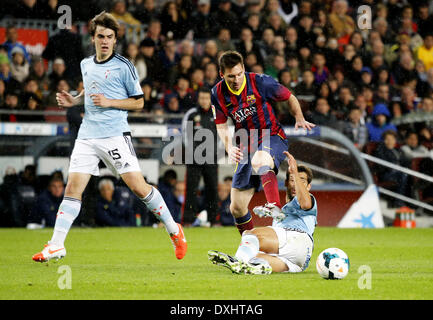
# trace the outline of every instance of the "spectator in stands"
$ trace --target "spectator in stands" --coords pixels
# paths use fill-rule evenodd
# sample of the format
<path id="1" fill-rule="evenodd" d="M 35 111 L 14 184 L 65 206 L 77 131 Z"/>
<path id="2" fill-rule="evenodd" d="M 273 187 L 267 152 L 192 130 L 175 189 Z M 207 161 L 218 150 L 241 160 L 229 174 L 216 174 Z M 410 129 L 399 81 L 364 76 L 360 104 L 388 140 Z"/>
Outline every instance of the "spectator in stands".
<path id="1" fill-rule="evenodd" d="M 50 88 L 48 89 L 52 90 L 56 87 L 59 81 L 66 78 L 65 75 L 66 67 L 65 62 L 62 58 L 58 58 L 53 61 L 52 68 L 52 72 L 48 75 L 50 82 Z"/>
<path id="2" fill-rule="evenodd" d="M 78 82 L 77 78 L 81 78 L 80 63 L 84 57 L 83 53 L 81 37 L 77 32 L 77 27 L 74 23 L 70 29 L 62 29 L 49 38 L 47 45 L 42 53 L 42 57 L 50 61 L 53 61 L 58 58 L 62 58 L 65 64 L 66 68 L 64 75 L 66 79 Z M 119 44 L 119 39 L 117 39 L 117 44 Z"/>
<path id="3" fill-rule="evenodd" d="M 21 83 L 28 77 L 29 73 L 29 64 L 27 60 L 26 61 L 24 51 L 19 47 L 17 46 L 12 49 L 11 54 L 12 58 L 11 63 L 11 74 L 14 79 Z"/>
<path id="4" fill-rule="evenodd" d="M 191 75 L 193 69 L 192 56 L 184 54 L 181 56 L 178 64 L 170 70 L 170 74 L 168 76 L 168 84 L 170 88 L 171 88 L 176 85 L 176 83 L 180 77 L 184 78 L 189 79 Z"/>
<path id="5" fill-rule="evenodd" d="M 43 13 L 43 8 L 40 2 L 38 4 L 37 0 L 20 0 L 15 2 L 14 3 L 12 9 L 11 7 L 12 14 L 14 18 L 23 19 L 44 19 Z"/>
<path id="6" fill-rule="evenodd" d="M 321 84 L 327 80 L 329 75 L 329 71 L 326 65 L 326 59 L 324 54 L 319 52 L 314 54 L 313 59 L 313 65 L 312 70 L 314 74 L 315 82 L 316 86 Z"/>
<path id="7" fill-rule="evenodd" d="M 225 183 L 219 183 L 218 186 L 218 200 L 219 198 L 218 204 L 217 215 L 218 213 L 217 220 L 218 222 L 218 219 L 222 226 L 233 226 L 235 225 L 235 221 L 233 216 L 230 211 L 230 202 L 231 204 L 230 191 L 231 187 L 229 184 Z"/>
<path id="8" fill-rule="evenodd" d="M 358 108 L 352 108 L 349 112 L 347 120 L 343 122 L 342 132 L 346 136 L 354 143 L 357 148 L 361 150 L 368 141 L 368 130 L 365 124 L 361 121 L 362 117 L 362 111 Z"/>
<path id="9" fill-rule="evenodd" d="M 180 222 L 179 209 L 179 205 L 181 205 L 174 191 L 175 187 L 177 183 L 177 176 L 176 171 L 170 169 L 165 172 L 158 185 L 158 189 L 162 196 L 168 208 L 172 215 L 174 220 L 179 223 Z"/>
<path id="10" fill-rule="evenodd" d="M 302 46 L 299 50 L 299 66 L 301 71 L 311 70 L 312 66 L 312 62 L 311 49 L 310 50 L 309 46 Z"/>
<path id="11" fill-rule="evenodd" d="M 19 183 L 19 179 L 15 168 L 11 166 L 8 166 L 5 171 L 5 174 L 3 178 L 3 182 L 0 186 L 0 226 L 5 227 L 9 227 L 19 225 L 22 220 L 19 214 L 19 199 L 17 193 L 17 186 Z"/>
<path id="12" fill-rule="evenodd" d="M 265 68 L 265 73 L 270 76 L 277 80 L 278 78 L 278 74 L 287 67 L 284 55 L 277 54 L 273 56 L 271 60 L 272 62 L 269 66 Z"/>
<path id="13" fill-rule="evenodd" d="M 386 83 L 382 83 L 377 86 L 377 89 L 374 101 L 376 104 L 380 103 L 387 104 L 390 102 L 391 94 L 391 92 L 390 85 Z"/>
<path id="14" fill-rule="evenodd" d="M 374 142 L 379 142 L 382 140 L 382 136 L 385 131 L 392 131 L 397 132 L 397 128 L 393 124 L 389 123 L 389 118 L 390 120 L 391 114 L 388 108 L 385 104 L 379 104 L 375 105 L 373 110 L 372 117 L 373 117 L 372 121 L 368 122 L 367 126 L 369 134 L 369 141 Z"/>
<path id="15" fill-rule="evenodd" d="M 179 100 L 179 99 L 176 93 L 168 93 L 170 94 L 166 94 L 163 100 L 164 102 L 163 109 L 164 107 L 164 113 L 170 115 L 176 115 L 180 117 L 176 118 L 178 117 L 169 118 L 167 121 L 168 124 L 181 124 L 182 112 L 180 109 Z"/>
<path id="16" fill-rule="evenodd" d="M 378 158 L 400 166 L 407 167 L 408 164 L 401 150 L 397 148 L 397 133 L 393 130 L 388 130 L 383 132 L 382 141 L 378 146 L 373 155 Z M 375 169 L 379 182 L 389 182 L 393 183 L 393 188 L 398 193 L 402 195 L 406 195 L 407 183 L 407 175 L 397 170 L 382 166 L 377 165 Z M 394 200 L 393 204 L 396 207 L 400 207 L 405 204 L 400 200 Z"/>
<path id="17" fill-rule="evenodd" d="M 9 60 L 6 56 L 0 55 L 0 80 L 2 80 L 5 84 L 7 92 L 8 91 L 20 91 L 21 89 L 21 84 L 16 80 L 12 77 L 11 69 L 10 65 Z"/>
<path id="18" fill-rule="evenodd" d="M 405 113 L 416 110 L 419 99 L 416 95 L 416 91 L 412 87 L 408 86 L 403 86 L 405 87 L 402 87 L 400 92 L 401 100 L 401 104 L 403 113 Z"/>
<path id="19" fill-rule="evenodd" d="M 393 70 L 392 74 L 395 81 L 397 85 L 403 86 L 403 84 L 407 82 L 417 78 L 417 75 L 415 69 L 414 70 L 415 64 L 412 55 L 410 52 L 406 52 L 408 53 L 404 53 L 400 56 L 399 63 Z"/>
<path id="20" fill-rule="evenodd" d="M 211 62 L 218 63 L 218 49 L 216 41 L 211 39 L 211 40 L 206 41 L 204 45 L 204 50 L 203 55 L 201 58 L 200 64 L 202 67 L 208 63 Z"/>
<path id="21" fill-rule="evenodd" d="M 170 73 L 171 69 L 175 67 L 179 62 L 180 58 L 180 56 L 177 52 L 176 47 L 176 43 L 173 39 L 169 39 L 165 41 L 163 46 L 163 50 L 161 50 L 159 54 L 159 58 L 162 64 L 162 69 L 164 76 L 165 74 L 163 81 L 168 84 L 168 74 Z"/>
<path id="22" fill-rule="evenodd" d="M 139 80 L 140 82 L 146 78 L 147 76 L 147 67 L 144 60 L 139 51 L 138 45 L 136 43 L 130 42 L 127 46 L 126 51 L 124 56 L 135 66 L 137 71 Z"/>
<path id="23" fill-rule="evenodd" d="M 427 1 L 421 1 L 421 2 L 418 6 L 418 10 L 417 15 L 415 19 L 416 22 L 418 27 L 418 33 L 423 37 L 424 37 L 430 32 L 433 30 L 433 17 L 429 12 L 429 5 Z"/>
<path id="24" fill-rule="evenodd" d="M 270 27 L 274 32 L 275 36 L 285 37 L 285 24 L 278 12 L 271 12 L 268 17 L 267 20 L 268 27 Z M 277 3 L 278 3 L 278 0 L 270 0 Z"/>
<path id="25" fill-rule="evenodd" d="M 114 18 L 120 22 L 123 22 L 130 25 L 134 25 L 139 26 L 141 22 L 137 20 L 131 13 L 127 11 L 126 4 L 124 0 L 114 0 L 113 3 L 112 11 L 110 13 L 112 14 Z"/>
<path id="26" fill-rule="evenodd" d="M 23 90 L 22 96 L 24 101 L 27 101 L 28 97 L 31 96 L 35 96 L 39 99 L 37 100 L 41 100 L 43 99 L 43 95 L 47 93 L 47 91 L 40 90 L 40 89 L 36 80 L 30 77 L 25 80 Z"/>
<path id="27" fill-rule="evenodd" d="M 5 95 L 5 102 L 3 106 L 2 105 L 2 109 L 10 111 L 14 110 L 18 110 L 20 108 L 19 103 L 19 95 L 17 92 L 13 91 L 7 91 Z M 19 116 L 15 114 L 11 113 L 7 114 L 2 114 L 0 118 L 2 122 L 18 122 L 19 120 Z"/>
<path id="28" fill-rule="evenodd" d="M 181 14 L 180 9 L 175 1 L 168 1 L 164 3 L 161 11 L 160 18 L 162 28 L 161 33 L 168 38 L 172 38 L 177 40 L 185 37 L 190 28 L 190 21 L 188 21 L 187 17 Z"/>
<path id="29" fill-rule="evenodd" d="M 30 63 L 30 56 L 27 51 L 25 47 L 22 43 L 18 42 L 18 32 L 17 28 L 13 25 L 11 25 L 6 28 L 6 40 L 3 44 L 3 45 L 7 51 L 9 60 L 12 60 L 12 50 L 16 47 L 21 48 L 24 53 L 24 56 L 26 60 Z"/>
<path id="30" fill-rule="evenodd" d="M 332 11 L 329 15 L 329 20 L 332 27 L 332 36 L 339 38 L 351 35 L 355 29 L 355 23 L 353 19 L 347 14 L 348 8 L 348 4 L 346 0 L 337 0 L 333 2 Z"/>
<path id="31" fill-rule="evenodd" d="M 59 79 L 56 84 L 56 85 L 55 89 L 51 90 L 47 96 L 46 95 L 45 101 L 44 103 L 46 107 L 50 107 L 57 106 L 56 93 L 64 91 L 69 92 L 70 90 L 70 86 L 67 80 L 63 79 Z"/>
<path id="32" fill-rule="evenodd" d="M 174 92 L 177 96 L 179 103 L 179 107 L 181 112 L 183 113 L 190 109 L 194 105 L 195 99 L 193 95 L 193 91 L 190 87 L 189 77 L 179 76 L 174 87 Z"/>
<path id="33" fill-rule="evenodd" d="M 219 80 L 218 68 L 217 64 L 213 62 L 208 62 L 204 67 L 204 85 L 210 87 L 208 88 L 212 88 Z"/>
<path id="34" fill-rule="evenodd" d="M 191 25 L 194 32 L 194 39 L 206 39 L 214 37 L 213 30 L 214 27 L 210 19 L 211 0 L 198 0 L 197 3 L 197 10 L 193 11 L 191 19 L 192 19 Z"/>
<path id="35" fill-rule="evenodd" d="M 52 227 L 55 225 L 56 215 L 61 202 L 63 197 L 64 189 L 64 183 L 62 179 L 58 178 L 52 178 L 49 183 L 48 187 L 39 194 L 33 207 L 33 209 L 30 215 L 28 223 L 35 223 L 46 226 Z M 62 215 L 62 212 L 58 213 Z"/>
<path id="36" fill-rule="evenodd" d="M 432 157 L 433 159 L 433 150 L 429 151 L 425 146 L 419 144 L 419 139 L 418 134 L 414 131 L 409 131 L 406 136 L 405 143 L 402 147 L 401 145 L 401 150 L 408 161 L 408 162 L 415 158 L 419 158 Z"/>
<path id="37" fill-rule="evenodd" d="M 145 38 L 142 40 L 152 40 L 155 46 L 155 51 L 159 51 L 163 46 L 163 37 L 161 33 L 161 21 L 155 18 L 152 18 L 149 23 L 148 26 L 147 32 Z"/>
<path id="38" fill-rule="evenodd" d="M 213 34 L 216 35 L 221 28 L 229 28 L 232 37 L 237 39 L 239 35 L 239 22 L 238 18 L 235 13 L 231 9 L 231 0 L 219 0 L 217 4 L 217 9 L 211 13 L 210 20 L 213 27 Z"/>
<path id="39" fill-rule="evenodd" d="M 433 33 L 430 33 L 425 36 L 423 45 L 417 50 L 417 58 L 421 60 L 424 64 L 426 70 L 433 68 Z"/>
<path id="40" fill-rule="evenodd" d="M 158 89 L 164 77 L 164 73 L 162 71 L 162 66 L 161 61 L 156 53 L 155 47 L 155 43 L 151 38 L 147 38 L 142 40 L 140 44 L 140 53 L 144 60 L 146 67 L 147 72 L 146 75 L 146 79 L 153 82 Z"/>
<path id="41" fill-rule="evenodd" d="M 351 88 L 347 85 L 344 85 L 339 88 L 338 94 L 338 98 L 334 104 L 332 111 L 339 120 L 340 120 L 347 116 L 348 112 L 354 107 L 353 102 L 353 97 Z"/>
<path id="42" fill-rule="evenodd" d="M 309 15 L 302 15 L 300 17 L 298 29 L 298 42 L 300 47 L 305 46 L 311 48 L 309 49 L 313 49 L 315 41 L 317 37 L 317 36 L 313 31 L 313 20 L 311 16 Z"/>
<path id="43" fill-rule="evenodd" d="M 256 41 L 260 40 L 262 38 L 263 28 L 263 27 L 260 20 L 260 14 L 256 13 L 252 13 L 248 15 L 247 16 L 247 27 L 252 31 L 253 35 L 253 39 Z M 248 1 L 247 6 L 249 7 L 251 2 L 256 0 Z"/>
<path id="44" fill-rule="evenodd" d="M 141 84 L 142 89 L 143 93 L 144 104 L 143 111 L 146 112 L 150 113 L 152 111 L 153 107 L 158 101 L 157 96 L 157 92 L 153 85 L 152 81 L 148 80 L 144 80 Z"/>
<path id="45" fill-rule="evenodd" d="M 217 39 L 216 40 L 218 51 L 224 51 L 235 50 L 236 48 L 232 40 L 230 30 L 227 28 L 221 28 L 218 33 Z"/>
<path id="46" fill-rule="evenodd" d="M 38 89 L 41 92 L 45 91 L 49 89 L 49 80 L 47 72 L 46 72 L 43 60 L 40 58 L 33 58 L 29 76 L 30 79 L 34 79 L 37 83 Z"/>
<path id="47" fill-rule="evenodd" d="M 337 124 L 337 119 L 334 114 L 330 111 L 330 107 L 327 100 L 323 98 L 318 98 L 320 99 L 317 99 L 315 104 L 315 108 L 311 115 L 311 121 L 315 123 L 317 125 L 328 126 L 326 127 L 336 128 Z"/>
<path id="48" fill-rule="evenodd" d="M 42 100 L 35 94 L 32 93 L 24 95 L 22 103 L 23 107 L 23 110 L 28 111 L 42 111 L 43 109 L 42 104 Z M 43 122 L 45 119 L 43 114 L 29 114 L 27 115 L 19 115 L 19 121 L 26 122 Z"/>
<path id="49" fill-rule="evenodd" d="M 312 71 L 310 70 L 305 70 L 302 74 L 302 80 L 294 89 L 295 94 L 298 96 L 314 96 L 316 92 L 316 87 L 314 83 L 314 75 Z"/>
<path id="50" fill-rule="evenodd" d="M 158 9 L 155 4 L 155 0 L 134 0 L 132 4 L 129 6 L 128 11 L 130 11 L 134 18 L 135 18 L 144 24 L 148 24 L 149 23 L 151 19 L 155 19 L 158 18 L 160 13 Z"/>
<path id="51" fill-rule="evenodd" d="M 136 225 L 134 212 L 128 202 L 122 201 L 118 201 L 114 195 L 115 191 L 114 182 L 110 179 L 106 178 L 101 180 L 98 184 L 98 188 L 99 192 L 97 203 L 97 208 L 95 218 L 95 223 L 99 226 L 134 226 Z"/>
<path id="52" fill-rule="evenodd" d="M 431 150 L 433 149 L 433 127 L 422 127 L 419 132 L 420 142 L 421 144 Z"/>

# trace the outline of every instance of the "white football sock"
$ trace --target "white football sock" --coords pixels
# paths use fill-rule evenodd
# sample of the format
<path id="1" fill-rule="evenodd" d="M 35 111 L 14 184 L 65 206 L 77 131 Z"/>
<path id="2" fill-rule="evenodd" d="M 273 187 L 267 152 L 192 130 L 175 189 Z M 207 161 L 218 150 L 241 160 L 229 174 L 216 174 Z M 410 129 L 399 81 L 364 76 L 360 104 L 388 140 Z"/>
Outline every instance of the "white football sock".
<path id="1" fill-rule="evenodd" d="M 155 216 L 159 220 L 164 223 L 166 229 L 169 234 L 178 234 L 179 230 L 178 226 L 174 220 L 161 194 L 156 188 L 152 187 L 152 189 L 149 194 L 145 197 L 140 200 L 147 206 L 147 207 Z"/>
<path id="2" fill-rule="evenodd" d="M 235 255 L 235 257 L 239 260 L 243 262 L 248 262 L 248 261 L 256 256 L 259 250 L 260 245 L 257 236 L 252 234 L 247 234 L 242 236 L 241 242 L 239 247 Z"/>
<path id="3" fill-rule="evenodd" d="M 59 246 L 64 246 L 64 242 L 69 231 L 75 219 L 79 214 L 81 207 L 81 201 L 77 199 L 68 197 L 64 197 L 62 202 L 59 207 L 55 224 L 54 229 L 53 235 L 51 241 L 49 242 Z"/>

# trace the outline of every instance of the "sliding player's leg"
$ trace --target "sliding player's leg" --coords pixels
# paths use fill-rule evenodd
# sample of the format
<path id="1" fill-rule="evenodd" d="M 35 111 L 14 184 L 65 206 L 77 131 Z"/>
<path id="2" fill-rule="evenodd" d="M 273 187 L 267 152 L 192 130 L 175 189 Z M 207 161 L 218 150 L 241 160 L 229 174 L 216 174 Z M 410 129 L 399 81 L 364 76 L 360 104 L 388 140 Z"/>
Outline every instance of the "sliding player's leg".
<path id="1" fill-rule="evenodd" d="M 235 255 L 237 259 L 243 262 L 249 262 L 252 258 L 256 257 L 259 251 L 267 253 L 278 254 L 279 247 L 279 243 L 278 238 L 276 232 L 272 228 L 266 227 L 253 228 L 255 229 L 245 231 L 242 236 L 241 242 Z"/>
<path id="2" fill-rule="evenodd" d="M 67 254 L 64 246 L 64 242 L 71 227 L 74 221 L 78 217 L 81 207 L 81 197 L 92 175 L 84 173 L 72 172 L 69 175 L 64 197 L 59 207 L 54 228 L 53 235 L 51 239 L 41 252 L 38 253 L 33 256 L 33 260 L 39 262 L 45 262 L 54 259 L 58 259 L 62 258 Z"/>
<path id="3" fill-rule="evenodd" d="M 120 175 L 127 185 L 147 207 L 155 216 L 159 220 L 165 225 L 166 229 L 169 234 L 175 248 L 176 258 L 181 259 L 185 256 L 187 249 L 187 243 L 181 225 L 176 223 L 173 218 L 161 194 L 157 189 L 146 183 L 141 173 L 142 172 L 127 172 Z"/>
<path id="4" fill-rule="evenodd" d="M 236 226 L 238 229 L 241 235 L 244 231 L 253 229 L 253 225 L 251 213 L 248 209 L 248 205 L 254 194 L 254 188 L 247 189 L 243 190 L 242 189 L 232 188 L 231 191 L 231 199 L 230 210 L 232 214 L 235 219 Z"/>

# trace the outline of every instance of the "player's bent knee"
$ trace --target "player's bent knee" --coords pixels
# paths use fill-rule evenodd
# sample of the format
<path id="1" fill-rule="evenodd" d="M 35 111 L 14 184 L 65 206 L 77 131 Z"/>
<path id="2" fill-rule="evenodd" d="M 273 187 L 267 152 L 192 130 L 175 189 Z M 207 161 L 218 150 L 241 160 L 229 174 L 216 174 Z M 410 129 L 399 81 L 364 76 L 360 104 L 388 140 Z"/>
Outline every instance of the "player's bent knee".
<path id="1" fill-rule="evenodd" d="M 255 172 L 258 173 L 261 167 L 268 167 L 273 168 L 274 165 L 272 157 L 266 152 L 262 151 L 261 153 L 259 150 L 251 160 L 251 165 Z"/>
<path id="2" fill-rule="evenodd" d="M 230 211 L 235 218 L 239 218 L 245 215 L 245 211 L 248 211 L 248 209 L 245 210 L 245 208 L 232 203 L 230 206 Z"/>

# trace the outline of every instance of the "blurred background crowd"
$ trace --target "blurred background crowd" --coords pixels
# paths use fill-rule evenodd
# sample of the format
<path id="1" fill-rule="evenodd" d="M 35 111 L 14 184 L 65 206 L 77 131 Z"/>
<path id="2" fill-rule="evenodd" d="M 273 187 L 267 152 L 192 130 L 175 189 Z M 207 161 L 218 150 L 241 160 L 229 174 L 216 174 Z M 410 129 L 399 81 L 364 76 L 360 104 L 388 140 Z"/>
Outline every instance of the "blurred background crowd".
<path id="1" fill-rule="evenodd" d="M 59 18 L 58 8 L 64 3 L 72 6 L 72 26 L 51 36 L 41 56 L 30 55 L 17 39 L 17 24 L 11 24 L 6 27 L 5 34 L 6 41 L 0 45 L 0 106 L 2 110 L 56 110 L 55 93 L 62 90 L 79 93 L 83 88 L 79 64 L 84 57 L 95 54 L 87 28 L 79 27 L 79 22 L 87 24 L 94 15 L 104 10 L 113 14 L 122 25 L 115 50 L 126 57 L 136 66 L 144 94 L 145 105 L 140 114 L 149 116 L 141 117 L 131 113 L 130 122 L 181 124 L 182 115 L 196 104 L 198 88 L 214 86 L 220 79 L 217 60 L 220 54 L 227 50 L 237 50 L 244 56 L 246 72 L 267 73 L 292 91 L 299 99 L 306 118 L 316 124 L 337 129 L 346 136 L 361 150 L 393 163 L 433 176 L 433 1 L 385 0 L 379 1 L 363 0 L 115 0 L 62 1 L 52 0 L 5 0 L 0 10 L 0 19 L 28 19 L 55 20 Z M 404 173 L 389 169 L 382 170 L 372 167 L 377 184 L 389 187 L 404 195 L 415 191 L 410 189 L 411 181 Z M 45 115 L 6 113 L 1 114 L 1 122 L 50 121 Z M 289 126 L 295 124 L 285 101 L 273 104 L 281 124 Z M 372 11 L 369 29 L 360 29 L 360 13 L 357 8 L 366 4 Z M 433 186 L 426 185 L 416 191 L 422 200 L 433 204 Z M 101 189 L 112 187 L 107 181 Z"/>

